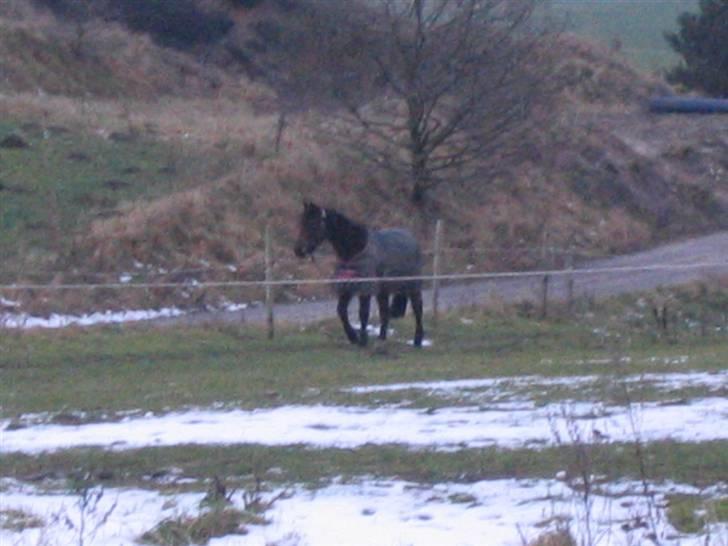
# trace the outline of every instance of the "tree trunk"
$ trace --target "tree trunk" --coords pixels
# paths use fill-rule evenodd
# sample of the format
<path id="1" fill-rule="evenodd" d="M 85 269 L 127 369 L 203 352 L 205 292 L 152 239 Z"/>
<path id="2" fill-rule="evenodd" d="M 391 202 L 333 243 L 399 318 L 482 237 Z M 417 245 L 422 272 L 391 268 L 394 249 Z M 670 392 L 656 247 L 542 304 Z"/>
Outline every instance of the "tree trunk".
<path id="1" fill-rule="evenodd" d="M 424 150 L 424 146 L 421 145 L 419 135 L 415 141 L 413 133 L 413 144 L 411 154 L 411 173 L 413 184 L 411 195 L 412 202 L 418 206 L 422 206 L 424 204 L 426 193 L 430 186 L 430 173 L 428 169 L 428 156 Z"/>
<path id="2" fill-rule="evenodd" d="M 415 181 L 410 197 L 412 202 L 419 207 L 423 206 L 425 202 L 426 193 L 427 189 L 421 184 Z"/>

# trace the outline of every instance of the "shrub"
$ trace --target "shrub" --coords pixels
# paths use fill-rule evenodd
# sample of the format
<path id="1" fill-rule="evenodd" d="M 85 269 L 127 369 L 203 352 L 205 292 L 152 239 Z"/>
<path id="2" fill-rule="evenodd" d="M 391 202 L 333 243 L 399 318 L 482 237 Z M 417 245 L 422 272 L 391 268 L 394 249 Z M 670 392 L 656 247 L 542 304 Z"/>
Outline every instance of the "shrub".
<path id="1" fill-rule="evenodd" d="M 206 13 L 200 10 L 193 0 L 127 0 L 114 5 L 116 17 L 133 30 L 150 34 L 156 42 L 163 46 L 181 49 L 188 49 L 197 45 L 211 43 L 219 40 L 228 32 L 233 25 L 232 21 L 224 15 L 217 13 Z"/>
<path id="2" fill-rule="evenodd" d="M 90 3 L 86 0 L 32 0 L 35 5 L 48 9 L 55 15 L 60 18 L 72 20 L 80 20 L 87 19 L 90 15 Z"/>
<path id="3" fill-rule="evenodd" d="M 77 21 L 84 21 L 93 17 L 100 17 L 108 20 L 120 22 L 132 30 L 149 34 L 160 45 L 184 50 L 218 41 L 227 34 L 234 24 L 227 16 L 219 12 L 208 12 L 199 8 L 195 0 L 125 0 L 121 2 L 114 0 L 33 0 L 36 5 L 47 8 L 59 18 Z M 253 4 L 250 0 L 236 3 Z"/>
<path id="4" fill-rule="evenodd" d="M 265 2 L 267 0 L 227 0 L 228 4 L 234 7 L 250 9 L 257 7 Z"/>

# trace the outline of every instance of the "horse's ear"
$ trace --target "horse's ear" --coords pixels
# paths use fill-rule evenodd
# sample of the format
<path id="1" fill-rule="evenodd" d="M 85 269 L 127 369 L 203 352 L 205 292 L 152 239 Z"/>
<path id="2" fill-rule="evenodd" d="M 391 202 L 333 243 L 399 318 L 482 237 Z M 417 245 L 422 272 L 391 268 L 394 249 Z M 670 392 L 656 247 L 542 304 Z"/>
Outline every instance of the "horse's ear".
<path id="1" fill-rule="evenodd" d="M 325 216 L 325 209 L 314 203 L 309 201 L 304 201 L 304 213 L 311 216 L 318 215 Z"/>

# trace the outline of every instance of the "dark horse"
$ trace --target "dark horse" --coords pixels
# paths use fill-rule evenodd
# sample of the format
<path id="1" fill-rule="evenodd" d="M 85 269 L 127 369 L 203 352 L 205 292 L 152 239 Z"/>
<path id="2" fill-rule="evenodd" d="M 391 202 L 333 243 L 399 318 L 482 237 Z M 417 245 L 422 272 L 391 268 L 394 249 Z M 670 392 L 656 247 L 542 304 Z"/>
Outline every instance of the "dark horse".
<path id="1" fill-rule="evenodd" d="M 311 255 L 322 242 L 327 240 L 331 243 L 338 258 L 335 274 L 337 281 L 360 278 L 408 277 L 421 275 L 422 261 L 419 245 L 411 233 L 403 229 L 388 229 L 374 230 L 349 219 L 337 211 L 306 202 L 300 222 L 299 236 L 294 248 L 295 254 L 301 258 Z M 367 327 L 369 317 L 371 296 L 376 295 L 381 323 L 379 339 L 386 339 L 389 319 L 402 317 L 405 313 L 408 298 L 415 316 L 416 324 L 414 343 L 415 347 L 421 347 L 423 336 L 422 316 L 423 306 L 420 280 L 388 280 L 368 282 L 336 282 L 336 290 L 339 296 L 337 310 L 349 341 L 363 345 L 368 342 Z M 356 294 L 359 298 L 360 330 L 358 334 L 350 324 L 348 316 L 348 305 Z"/>

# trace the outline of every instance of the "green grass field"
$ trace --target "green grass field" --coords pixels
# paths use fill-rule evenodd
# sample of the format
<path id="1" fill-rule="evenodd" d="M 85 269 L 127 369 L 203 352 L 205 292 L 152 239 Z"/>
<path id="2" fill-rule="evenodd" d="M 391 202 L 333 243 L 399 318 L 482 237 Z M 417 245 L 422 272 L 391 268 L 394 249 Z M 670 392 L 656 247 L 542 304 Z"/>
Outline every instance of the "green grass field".
<path id="1" fill-rule="evenodd" d="M 191 147 L 174 146 L 147 135 L 131 131 L 114 133 L 105 137 L 72 126 L 49 126 L 5 118 L 0 124 L 0 141 L 10 135 L 20 136 L 28 147 L 2 149 L 0 153 L 0 253 L 4 258 L 0 267 L 0 275 L 15 280 L 20 273 L 28 275 L 45 261 L 49 262 L 68 253 L 72 239 L 85 231 L 92 220 L 113 215 L 121 204 L 140 199 L 149 199 L 177 191 L 217 171 L 216 163 L 220 158 L 211 153 L 202 155 Z"/>
<path id="2" fill-rule="evenodd" d="M 677 290 L 671 295 L 676 319 L 666 332 L 659 330 L 638 296 L 625 297 L 567 316 L 564 310 L 548 321 L 522 316 L 516 309 L 494 313 L 473 309 L 445 316 L 432 334 L 433 347 L 415 351 L 398 337 L 360 349 L 346 343 L 336 321 L 327 321 L 302 330 L 280 326 L 276 340 L 267 340 L 264 330 L 244 325 L 162 329 L 139 325 L 38 332 L 0 332 L 0 418 L 25 427 L 23 419 L 54 424 L 75 424 L 203 407 L 254 409 L 290 405 L 341 405 L 371 408 L 402 404 L 431 411 L 456 403 L 424 391 L 365 394 L 348 392 L 346 387 L 411 381 L 534 376 L 568 377 L 589 375 L 603 378 L 587 390 L 567 384 L 536 392 L 527 387 L 513 391 L 517 398 L 531 399 L 538 405 L 562 401 L 597 400 L 605 404 L 654 401 L 675 404 L 675 400 L 728 395 L 728 390 L 638 389 L 622 399 L 621 378 L 640 374 L 725 371 L 728 363 L 724 290 L 716 289 L 706 297 L 701 291 Z M 405 445 L 365 445 L 352 449 L 249 445 L 147 447 L 122 451 L 87 448 L 68 449 L 38 455 L 4 454 L 0 461 L 0 476 L 22 480 L 40 480 L 49 488 L 82 482 L 105 487 L 137 487 L 157 489 L 171 495 L 208 488 L 211 477 L 220 476 L 230 489 L 245 490 L 261 480 L 276 488 L 298 483 L 317 488 L 338 480 L 395 477 L 417 483 L 469 482 L 505 478 L 550 478 L 565 469 L 572 476 L 584 471 L 584 446 L 566 444 L 539 448 L 464 448 L 452 451 L 417 450 Z M 667 480 L 707 488 L 728 476 L 727 441 L 596 444 L 588 449 L 588 471 L 607 480 Z M 704 501 L 699 497 L 675 497 L 669 516 L 686 529 L 703 526 L 691 509 Z M 184 483 L 150 479 L 168 473 L 170 468 L 186 479 Z M 716 513 L 723 514 L 723 500 L 714 498 Z M 409 323 L 395 326 L 409 334 Z M 705 323 L 696 328 L 696 316 Z"/>
<path id="3" fill-rule="evenodd" d="M 670 48 L 664 38 L 664 33 L 676 30 L 679 13 L 696 9 L 697 0 L 553 0 L 551 11 L 556 20 L 562 24 L 566 30 L 592 39 L 596 39 L 609 46 L 619 41 L 624 55 L 638 66 L 646 70 L 661 71 L 675 64 L 680 59 Z"/>
<path id="4" fill-rule="evenodd" d="M 434 347 L 416 352 L 399 339 L 382 344 L 374 342 L 366 349 L 353 349 L 341 335 L 339 323 L 330 321 L 303 331 L 283 330 L 273 342 L 266 339 L 265 331 L 243 326 L 161 329 L 139 326 L 74 329 L 60 332 L 0 333 L 0 385 L 1 417 L 40 412 L 85 412 L 92 421 L 96 415 L 132 410 L 160 412 L 218 403 L 248 409 L 299 403 L 353 403 L 367 405 L 386 403 L 386 394 L 377 394 L 375 403 L 367 396 L 341 393 L 341 389 L 352 385 L 528 375 L 561 376 L 599 374 L 609 380 L 626 373 L 724 369 L 728 354 L 724 332 L 702 335 L 685 329 L 677 338 L 662 339 L 655 333 L 649 313 L 640 324 L 612 324 L 606 316 L 581 321 L 557 320 L 546 322 L 515 316 L 494 318 L 472 311 L 472 323 L 463 324 L 461 315 L 445 320 L 434 335 Z M 541 400 L 614 396 L 618 393 L 572 392 L 566 386 L 539 394 Z M 423 394 L 411 402 L 420 407 L 437 406 L 438 401 Z M 690 355 L 684 364 L 672 362 L 674 355 Z M 630 366 L 617 364 L 628 357 Z M 613 360 L 613 367 L 602 364 Z"/>

